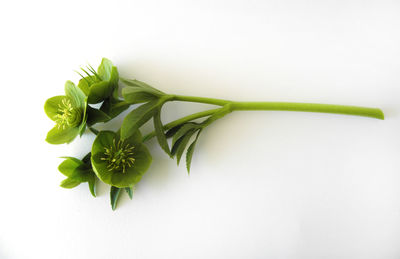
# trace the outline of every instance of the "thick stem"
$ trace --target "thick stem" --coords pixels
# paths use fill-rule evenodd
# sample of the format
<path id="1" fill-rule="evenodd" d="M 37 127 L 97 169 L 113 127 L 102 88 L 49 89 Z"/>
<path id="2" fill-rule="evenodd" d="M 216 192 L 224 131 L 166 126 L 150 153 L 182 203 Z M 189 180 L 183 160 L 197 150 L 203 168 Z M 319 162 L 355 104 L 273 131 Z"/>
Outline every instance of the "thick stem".
<path id="1" fill-rule="evenodd" d="M 380 119 L 384 120 L 384 114 L 380 109 L 376 108 L 361 107 L 355 106 L 336 105 L 326 104 L 304 103 L 275 102 L 232 102 L 232 110 L 264 110 L 287 111 L 317 112 L 324 113 L 342 114 L 369 117 Z"/>
<path id="2" fill-rule="evenodd" d="M 183 123 L 191 121 L 197 119 L 212 115 L 213 114 L 221 110 L 221 108 L 216 108 L 218 109 L 213 109 L 200 112 L 189 115 L 181 118 L 177 120 L 171 122 L 165 125 L 164 125 L 163 129 L 166 130 L 168 130 Z M 143 137 L 143 141 L 146 141 L 152 138 L 156 135 L 155 131 L 152 132 L 148 134 Z"/>
<path id="3" fill-rule="evenodd" d="M 227 100 L 210 98 L 187 96 L 175 95 L 169 100 L 203 103 L 223 106 L 227 104 L 232 104 L 232 111 L 239 110 L 263 110 L 286 111 L 318 112 L 325 113 L 342 114 L 369 117 L 380 119 L 384 119 L 384 114 L 380 109 L 376 108 L 361 107 L 355 106 L 337 105 L 327 104 L 305 103 L 276 102 L 235 102 Z"/>

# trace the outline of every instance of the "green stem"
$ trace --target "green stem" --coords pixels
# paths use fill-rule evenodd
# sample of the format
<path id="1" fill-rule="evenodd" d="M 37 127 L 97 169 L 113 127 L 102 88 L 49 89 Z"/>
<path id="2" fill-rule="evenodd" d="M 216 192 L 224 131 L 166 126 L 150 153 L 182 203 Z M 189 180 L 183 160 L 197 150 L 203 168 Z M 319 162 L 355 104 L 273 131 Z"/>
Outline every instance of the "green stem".
<path id="1" fill-rule="evenodd" d="M 88 127 L 89 130 L 96 135 L 98 135 L 99 131 L 92 127 Z"/>
<path id="2" fill-rule="evenodd" d="M 173 101 L 181 101 L 203 103 L 223 106 L 226 104 L 231 104 L 231 111 L 240 110 L 263 110 L 286 111 L 318 112 L 325 113 L 341 114 L 361 116 L 370 117 L 380 119 L 384 119 L 384 114 L 380 109 L 376 108 L 361 107 L 355 106 L 337 105 L 327 104 L 305 103 L 276 102 L 235 102 L 227 100 L 210 98 L 187 96 L 175 95 L 170 99 Z"/>
<path id="3" fill-rule="evenodd" d="M 211 104 L 216 105 L 223 106 L 228 103 L 232 102 L 230 101 L 221 99 L 209 98 L 202 97 L 188 96 L 177 95 L 173 95 L 170 100 L 172 101 L 176 101 L 195 102 L 200 103 Z"/>
<path id="4" fill-rule="evenodd" d="M 163 128 L 165 131 L 170 129 L 183 123 L 197 119 L 212 115 L 213 114 L 221 110 L 221 108 L 216 108 L 218 109 L 213 109 L 200 112 L 189 115 L 181 118 L 177 120 L 171 122 L 165 125 L 164 126 Z M 146 141 L 152 138 L 156 135 L 155 131 L 152 132 L 148 134 L 143 137 L 143 141 Z"/>
<path id="5" fill-rule="evenodd" d="M 373 108 L 353 106 L 339 105 L 326 104 L 306 103 L 300 103 L 278 102 L 232 102 L 232 110 L 264 110 L 287 111 L 317 112 L 324 113 L 342 114 L 369 117 L 380 119 L 384 120 L 384 115 L 382 111 L 378 108 Z"/>

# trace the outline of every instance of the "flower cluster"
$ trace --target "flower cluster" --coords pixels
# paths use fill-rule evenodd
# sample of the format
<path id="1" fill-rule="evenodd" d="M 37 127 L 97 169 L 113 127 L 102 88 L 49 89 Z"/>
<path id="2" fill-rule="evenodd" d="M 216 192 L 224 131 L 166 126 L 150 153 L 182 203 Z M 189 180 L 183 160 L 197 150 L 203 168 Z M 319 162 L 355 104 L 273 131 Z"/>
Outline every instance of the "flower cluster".
<path id="1" fill-rule="evenodd" d="M 61 187 L 68 188 L 73 188 L 86 181 L 92 195 L 96 197 L 96 183 L 98 179 L 111 186 L 111 206 L 115 209 L 121 188 L 126 190 L 130 198 L 132 198 L 133 188 L 139 181 L 150 165 L 152 160 L 150 153 L 143 143 L 141 134 L 138 129 L 126 138 L 121 140 L 120 132 L 104 131 L 99 132 L 92 127 L 95 123 L 106 122 L 115 117 L 131 105 L 120 99 L 118 95 L 118 84 L 119 78 L 117 69 L 109 60 L 104 58 L 96 72 L 91 66 L 81 70 L 87 75 L 82 77 L 77 86 L 72 81 L 67 81 L 65 85 L 65 95 L 56 96 L 48 99 L 45 103 L 44 110 L 48 117 L 55 122 L 55 126 L 47 134 L 46 141 L 51 144 L 60 144 L 69 143 L 84 133 L 87 127 L 98 135 L 93 144 L 92 151 L 83 158 L 65 157 L 58 170 L 68 178 L 61 182 Z M 95 108 L 90 105 L 101 103 L 100 108 Z"/>

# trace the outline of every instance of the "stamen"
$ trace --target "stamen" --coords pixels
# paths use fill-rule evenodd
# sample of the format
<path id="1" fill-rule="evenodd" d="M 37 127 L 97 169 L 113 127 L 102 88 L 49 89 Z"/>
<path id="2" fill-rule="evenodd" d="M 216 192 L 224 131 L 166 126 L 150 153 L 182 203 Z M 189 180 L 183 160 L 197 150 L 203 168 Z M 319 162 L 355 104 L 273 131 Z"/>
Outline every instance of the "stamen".
<path id="1" fill-rule="evenodd" d="M 122 171 L 122 173 L 125 173 L 127 169 L 133 166 L 135 159 L 133 155 L 134 146 L 128 145 L 130 144 L 120 140 L 117 142 L 113 138 L 112 144 L 108 147 L 104 147 L 105 150 L 104 155 L 100 160 L 108 162 L 107 169 L 110 171 Z"/>
<path id="2" fill-rule="evenodd" d="M 65 98 L 60 101 L 62 102 L 58 104 L 58 108 L 57 113 L 54 117 L 57 124 L 57 128 L 60 129 L 60 128 L 64 129 L 68 127 L 75 126 L 79 124 L 81 119 L 81 111 L 73 106 L 69 98 Z"/>

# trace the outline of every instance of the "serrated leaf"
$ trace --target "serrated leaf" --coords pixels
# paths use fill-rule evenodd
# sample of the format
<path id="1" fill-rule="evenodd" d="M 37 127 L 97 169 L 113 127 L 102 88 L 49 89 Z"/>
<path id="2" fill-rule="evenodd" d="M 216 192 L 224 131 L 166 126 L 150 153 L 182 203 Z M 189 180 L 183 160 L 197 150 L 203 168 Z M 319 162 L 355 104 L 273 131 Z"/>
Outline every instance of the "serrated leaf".
<path id="1" fill-rule="evenodd" d="M 170 148 L 169 147 L 166 136 L 165 136 L 163 128 L 163 125 L 161 121 L 161 117 L 160 112 L 161 114 L 161 109 L 159 108 L 156 113 L 155 113 L 153 118 L 155 131 L 158 142 L 161 148 L 170 156 L 171 156 Z"/>
<path id="2" fill-rule="evenodd" d="M 178 125 L 168 130 L 165 134 L 167 138 L 169 138 L 173 137 L 173 135 L 185 124 L 181 124 L 179 125 Z"/>
<path id="3" fill-rule="evenodd" d="M 178 145 L 176 150 L 177 164 L 179 165 L 181 157 L 185 150 L 188 143 L 193 135 L 196 131 L 197 130 L 189 130 L 182 138 L 181 136 L 181 140 Z"/>
<path id="4" fill-rule="evenodd" d="M 128 187 L 124 188 L 128 195 L 131 200 L 132 200 L 133 196 L 133 188 L 131 187 Z"/>
<path id="5" fill-rule="evenodd" d="M 124 119 L 121 128 L 121 138 L 123 139 L 127 138 L 134 133 L 145 123 L 152 118 L 157 109 L 159 105 L 159 101 L 152 101 L 147 103 L 140 106 L 129 113 Z"/>
<path id="6" fill-rule="evenodd" d="M 110 193 L 110 198 L 112 210 L 115 210 L 117 205 L 117 204 L 120 194 L 121 189 L 117 187 L 111 186 Z"/>
<path id="7" fill-rule="evenodd" d="M 71 189 L 69 188 L 73 188 L 79 185 L 81 182 L 71 178 L 66 178 L 68 179 L 63 180 L 60 185 L 61 187 Z"/>
<path id="8" fill-rule="evenodd" d="M 175 133 L 173 137 L 172 143 L 173 147 L 177 141 L 188 132 L 191 130 L 198 129 L 199 127 L 199 125 L 195 123 L 186 123 Z"/>
<path id="9" fill-rule="evenodd" d="M 188 149 L 186 153 L 186 165 L 188 173 L 189 175 L 190 171 L 190 170 L 192 158 L 197 141 L 202 130 L 199 130 L 194 141 L 191 144 Z"/>

